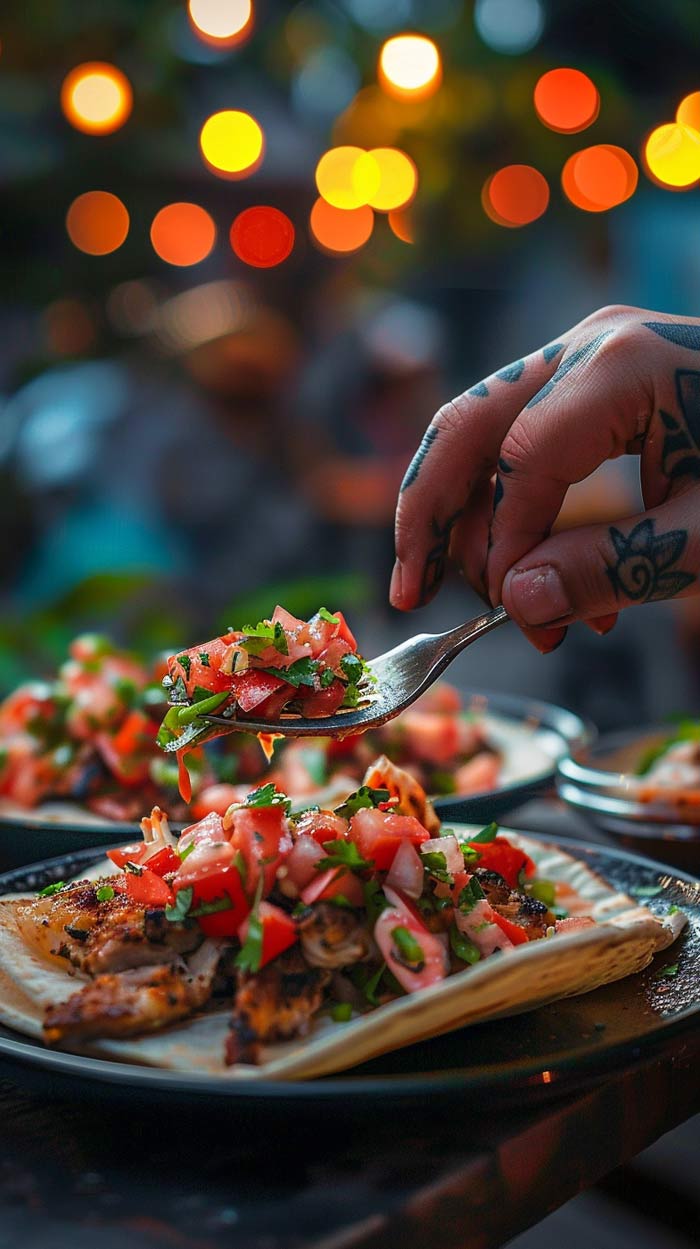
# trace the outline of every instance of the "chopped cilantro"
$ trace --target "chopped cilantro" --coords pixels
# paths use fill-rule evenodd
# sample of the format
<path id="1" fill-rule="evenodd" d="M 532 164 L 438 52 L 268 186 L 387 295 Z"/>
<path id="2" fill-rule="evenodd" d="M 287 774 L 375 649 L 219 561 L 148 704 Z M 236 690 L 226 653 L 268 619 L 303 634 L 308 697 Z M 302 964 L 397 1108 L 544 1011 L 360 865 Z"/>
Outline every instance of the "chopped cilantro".
<path id="1" fill-rule="evenodd" d="M 270 667 L 262 670 L 285 681 L 297 688 L 304 686 L 313 687 L 318 668 L 318 662 L 308 657 L 304 657 L 297 660 L 285 669 Z"/>
<path id="2" fill-rule="evenodd" d="M 224 896 L 209 902 L 201 902 L 196 908 L 189 911 L 189 916 L 194 917 L 205 916 L 233 909 L 233 904 L 229 896 Z"/>
<path id="3" fill-rule="evenodd" d="M 341 707 L 344 708 L 352 708 L 357 706 L 361 700 L 362 695 L 357 685 L 353 684 L 348 684 L 345 689 L 345 693 Z"/>
<path id="4" fill-rule="evenodd" d="M 109 886 L 101 886 L 96 891 L 96 897 L 99 902 L 107 902 L 112 900 L 115 895 L 115 891 L 113 887 Z"/>
<path id="5" fill-rule="evenodd" d="M 464 914 L 468 914 L 480 900 L 485 897 L 484 891 L 475 876 L 472 876 L 469 881 L 460 892 L 458 899 L 458 908 Z"/>
<path id="6" fill-rule="evenodd" d="M 416 971 L 422 970 L 425 964 L 425 955 L 422 947 L 407 927 L 400 925 L 391 930 L 391 935 L 396 948 L 395 953 L 401 963 Z"/>
<path id="7" fill-rule="evenodd" d="M 320 673 L 320 684 L 322 688 L 328 688 L 333 682 L 336 679 L 335 674 L 331 668 L 327 668 Z"/>
<path id="8" fill-rule="evenodd" d="M 316 614 L 318 617 L 328 623 L 335 624 L 333 625 L 340 624 L 340 617 L 332 614 L 324 607 L 320 607 Z"/>
<path id="9" fill-rule="evenodd" d="M 194 890 L 190 887 L 180 889 L 176 894 L 174 903 L 165 907 L 164 913 L 166 920 L 173 922 L 180 922 L 185 920 L 189 913 L 192 903 Z"/>
<path id="10" fill-rule="evenodd" d="M 676 976 L 679 970 L 679 963 L 677 963 L 665 966 L 655 973 L 655 979 L 664 978 L 671 978 Z"/>
<path id="11" fill-rule="evenodd" d="M 283 806 L 287 815 L 291 809 L 291 802 L 284 793 L 277 790 L 274 782 L 269 782 L 252 791 L 247 795 L 244 803 L 235 804 L 239 807 L 260 809 L 275 806 Z"/>
<path id="12" fill-rule="evenodd" d="M 239 873 L 243 890 L 245 891 L 247 883 L 248 873 L 248 869 L 246 861 L 241 850 L 239 849 L 234 857 L 233 861 Z"/>
<path id="13" fill-rule="evenodd" d="M 421 852 L 421 858 L 425 869 L 431 877 L 439 881 L 448 884 L 453 884 L 453 877 L 447 870 L 445 853 L 437 851 L 430 851 L 426 852 Z"/>
<path id="14" fill-rule="evenodd" d="M 68 883 L 62 880 L 57 882 L 56 882 L 49 885 L 40 890 L 37 896 L 40 897 L 50 897 L 63 890 Z"/>
<path id="15" fill-rule="evenodd" d="M 248 919 L 248 929 L 246 937 L 235 960 L 235 965 L 244 972 L 255 973 L 259 970 L 262 962 L 263 938 L 263 926 L 259 916 L 259 906 L 262 895 L 263 875 L 261 874 L 256 892 L 253 906 Z"/>
<path id="16" fill-rule="evenodd" d="M 244 649 L 252 656 L 257 656 L 272 646 L 279 654 L 288 655 L 288 641 L 283 627 L 280 622 L 261 621 L 255 626 L 245 625 L 242 631 L 244 635 L 239 644 Z"/>
<path id="17" fill-rule="evenodd" d="M 668 910 L 667 915 L 670 916 L 679 913 L 683 913 L 681 908 L 673 904 Z"/>
<path id="18" fill-rule="evenodd" d="M 376 789 L 363 785 L 356 791 L 350 794 L 344 803 L 335 809 L 335 813 L 349 819 L 359 810 L 365 808 L 377 808 L 380 803 L 389 801 L 390 795 L 388 789 Z"/>
<path id="19" fill-rule="evenodd" d="M 363 884 L 364 901 L 369 922 L 373 926 L 382 911 L 387 908 L 389 904 L 378 882 L 375 878 L 371 878 Z"/>
<path id="20" fill-rule="evenodd" d="M 176 662 L 178 662 L 182 668 L 187 678 L 189 678 L 191 666 L 191 658 L 186 654 L 181 654 L 176 657 Z"/>
<path id="21" fill-rule="evenodd" d="M 477 834 L 468 838 L 470 843 L 489 843 L 494 841 L 498 832 L 498 824 L 492 821 Z"/>
<path id="22" fill-rule="evenodd" d="M 199 651 L 199 658 L 202 665 L 207 668 L 211 667 L 209 653 L 206 651 Z"/>
<path id="23" fill-rule="evenodd" d="M 362 870 L 373 866 L 373 861 L 364 859 L 360 854 L 354 841 L 346 840 L 336 840 L 322 843 L 328 855 L 316 864 L 318 871 L 324 871 L 334 867 L 345 867 L 351 870 Z"/>
<path id="24" fill-rule="evenodd" d="M 348 653 L 341 658 L 340 667 L 350 683 L 356 685 L 360 680 L 362 676 L 364 668 L 363 662 L 357 655 Z"/>
<path id="25" fill-rule="evenodd" d="M 350 1003 L 345 1002 L 343 1003 L 337 1003 L 332 1007 L 331 1016 L 334 1022 L 349 1022 L 352 1016 L 352 1007 Z"/>
<path id="26" fill-rule="evenodd" d="M 453 952 L 460 960 L 469 964 L 474 964 L 479 961 L 481 956 L 478 947 L 470 940 L 459 931 L 455 924 L 451 924 L 449 931 L 450 945 Z"/>

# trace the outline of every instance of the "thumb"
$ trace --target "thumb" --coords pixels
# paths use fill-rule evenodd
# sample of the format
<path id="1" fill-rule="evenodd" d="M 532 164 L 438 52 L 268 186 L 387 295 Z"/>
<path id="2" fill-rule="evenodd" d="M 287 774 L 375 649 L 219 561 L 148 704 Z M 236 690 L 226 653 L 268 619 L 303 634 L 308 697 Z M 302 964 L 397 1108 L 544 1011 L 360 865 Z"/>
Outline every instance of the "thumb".
<path id="1" fill-rule="evenodd" d="M 630 605 L 696 593 L 700 590 L 700 513 L 697 490 L 693 490 L 645 514 L 610 525 L 582 527 L 551 536 L 520 559 L 507 573 L 503 583 L 502 600 L 511 617 L 523 628 L 558 625 L 605 616 Z"/>

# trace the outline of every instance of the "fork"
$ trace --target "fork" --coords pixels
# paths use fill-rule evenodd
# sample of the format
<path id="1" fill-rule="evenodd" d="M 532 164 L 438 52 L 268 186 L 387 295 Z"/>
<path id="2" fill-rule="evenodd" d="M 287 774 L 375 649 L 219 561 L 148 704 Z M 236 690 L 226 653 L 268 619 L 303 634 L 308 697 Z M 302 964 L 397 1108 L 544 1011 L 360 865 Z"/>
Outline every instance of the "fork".
<path id="1" fill-rule="evenodd" d="M 415 701 L 442 673 L 457 655 L 473 642 L 509 619 L 504 607 L 499 607 L 441 634 L 418 634 L 366 664 L 369 672 L 362 684 L 363 699 L 357 707 L 339 711 L 328 717 L 311 719 L 285 712 L 275 721 L 240 719 L 215 714 L 203 715 L 201 719 L 223 731 L 240 731 L 248 733 L 280 733 L 287 737 L 330 736 L 342 737 L 376 728 L 393 718 Z"/>

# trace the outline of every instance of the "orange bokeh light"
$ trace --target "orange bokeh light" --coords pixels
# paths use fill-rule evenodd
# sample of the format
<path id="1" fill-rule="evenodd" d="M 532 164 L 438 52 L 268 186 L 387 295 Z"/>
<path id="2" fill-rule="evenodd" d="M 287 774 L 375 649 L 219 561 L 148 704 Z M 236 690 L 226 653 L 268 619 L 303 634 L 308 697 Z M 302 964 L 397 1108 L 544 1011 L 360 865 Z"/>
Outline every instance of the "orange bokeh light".
<path id="1" fill-rule="evenodd" d="M 638 168 L 631 155 L 624 149 L 614 145 L 595 145 L 573 154 L 567 161 L 562 172 L 562 186 L 569 200 L 577 207 L 590 212 L 600 212 L 608 210 L 622 203 L 634 194 L 638 181 Z"/>
<path id="2" fill-rule="evenodd" d="M 695 91 L 684 97 L 677 109 L 676 116 L 676 122 L 693 128 L 700 131 L 700 91 Z"/>
<path id="3" fill-rule="evenodd" d="M 188 13 L 192 27 L 199 38 L 213 46 L 221 48 L 230 48 L 241 42 L 251 34 L 253 22 L 252 0 L 188 0 Z"/>
<path id="4" fill-rule="evenodd" d="M 290 254 L 294 246 L 295 230 L 292 221 L 282 212 L 273 206 L 261 205 L 246 209 L 236 217 L 231 227 L 230 238 L 232 249 L 239 259 L 255 268 L 271 268 L 283 262 Z"/>
<path id="5" fill-rule="evenodd" d="M 216 240 L 216 228 L 210 214 L 198 205 L 187 202 L 177 202 L 165 206 L 156 215 L 152 223 L 150 233 L 151 242 L 155 252 L 163 261 L 174 266 L 185 267 L 199 263 L 210 254 Z"/>
<path id="6" fill-rule="evenodd" d="M 587 128 L 597 118 L 600 107 L 600 96 L 597 88 L 591 79 L 582 71 L 572 68 L 559 68 L 547 72 L 539 78 L 534 90 L 534 105 L 539 118 L 547 127 L 561 133 L 572 134 Z"/>
<path id="7" fill-rule="evenodd" d="M 364 245 L 371 236 L 374 224 L 374 211 L 366 205 L 351 209 L 340 209 L 330 204 L 322 197 L 315 202 L 310 215 L 310 228 L 313 239 L 322 250 L 332 254 L 341 254 L 354 252 Z"/>
<path id="8" fill-rule="evenodd" d="M 514 164 L 503 168 L 489 178 L 482 189 L 482 204 L 487 215 L 498 225 L 515 228 L 531 223 L 546 211 L 549 201 L 549 186 L 543 175 L 536 169 L 528 165 Z"/>
<path id="9" fill-rule="evenodd" d="M 127 209 L 118 197 L 108 192 L 95 190 L 80 195 L 70 205 L 66 218 L 66 228 L 70 239 L 76 248 L 91 255 L 104 255 L 116 251 L 127 237 L 130 221 Z"/>
<path id="10" fill-rule="evenodd" d="M 392 210 L 388 214 L 388 223 L 394 235 L 401 241 L 407 244 L 413 244 L 415 241 L 415 234 L 411 217 L 407 209 Z"/>
<path id="11" fill-rule="evenodd" d="M 400 99 L 423 99 L 433 94 L 440 85 L 442 77 L 441 57 L 437 47 L 431 39 L 419 34 L 400 34 L 389 39 L 382 45 L 378 65 L 378 74 L 381 85 L 386 92 Z"/>
<path id="12" fill-rule="evenodd" d="M 101 135 L 112 133 L 125 124 L 132 110 L 133 95 L 130 83 L 122 71 L 112 64 L 101 62 L 87 62 L 77 66 L 66 76 L 61 89 L 61 107 L 68 121 L 77 129 L 85 133 Z"/>

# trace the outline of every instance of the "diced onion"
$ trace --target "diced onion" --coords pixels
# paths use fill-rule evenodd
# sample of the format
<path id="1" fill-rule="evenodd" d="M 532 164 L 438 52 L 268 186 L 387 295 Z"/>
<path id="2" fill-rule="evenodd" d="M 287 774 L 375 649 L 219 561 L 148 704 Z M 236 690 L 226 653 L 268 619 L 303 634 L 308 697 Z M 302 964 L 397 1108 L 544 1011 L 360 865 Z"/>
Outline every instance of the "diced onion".
<path id="1" fill-rule="evenodd" d="M 414 899 L 420 897 L 423 889 L 424 876 L 423 865 L 420 858 L 413 845 L 408 839 L 404 839 L 395 855 L 389 872 L 386 879 L 386 883 L 391 888 Z"/>

